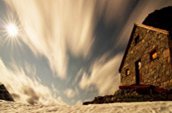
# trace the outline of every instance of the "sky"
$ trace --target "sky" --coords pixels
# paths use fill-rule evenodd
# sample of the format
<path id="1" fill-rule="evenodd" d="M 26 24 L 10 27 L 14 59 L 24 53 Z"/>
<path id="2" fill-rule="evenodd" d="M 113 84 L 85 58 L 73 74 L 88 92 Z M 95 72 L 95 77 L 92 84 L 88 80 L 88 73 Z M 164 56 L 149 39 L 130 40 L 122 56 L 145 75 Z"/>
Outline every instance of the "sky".
<path id="1" fill-rule="evenodd" d="M 0 82 L 5 85 L 16 101 L 34 104 L 46 104 L 55 103 L 72 105 L 81 103 L 87 100 L 92 100 L 95 96 L 102 95 L 107 95 L 114 94 L 120 84 L 120 75 L 118 71 L 130 34 L 134 24 L 135 23 L 141 24 L 144 19 L 150 13 L 157 9 L 172 5 L 172 0 L 166 0 L 140 0 L 48 0 L 0 0 L 0 70 L 1 74 L 0 78 Z M 13 37 L 9 35 L 6 28 L 11 23 L 18 27 L 17 36 Z"/>

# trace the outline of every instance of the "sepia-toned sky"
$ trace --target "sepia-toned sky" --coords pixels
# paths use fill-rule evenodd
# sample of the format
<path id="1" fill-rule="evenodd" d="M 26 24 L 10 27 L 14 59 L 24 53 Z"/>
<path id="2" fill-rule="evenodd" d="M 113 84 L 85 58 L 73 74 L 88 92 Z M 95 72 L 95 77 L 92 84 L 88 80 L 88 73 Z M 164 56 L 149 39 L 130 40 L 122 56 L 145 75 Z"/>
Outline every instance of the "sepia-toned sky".
<path id="1" fill-rule="evenodd" d="M 92 100 L 95 96 L 113 94 L 120 83 L 120 78 L 118 70 L 128 40 L 134 23 L 138 23 L 141 24 L 145 17 L 150 13 L 157 9 L 172 5 L 172 0 L 166 0 L 141 0 L 0 0 L 0 74 L 0 82 L 5 85 L 16 101 L 33 104 L 36 103 L 46 104 L 55 103 L 72 105 L 81 103 L 87 100 Z M 7 23 L 15 23 L 19 29 L 17 37 L 13 38 L 7 37 L 4 30 Z"/>

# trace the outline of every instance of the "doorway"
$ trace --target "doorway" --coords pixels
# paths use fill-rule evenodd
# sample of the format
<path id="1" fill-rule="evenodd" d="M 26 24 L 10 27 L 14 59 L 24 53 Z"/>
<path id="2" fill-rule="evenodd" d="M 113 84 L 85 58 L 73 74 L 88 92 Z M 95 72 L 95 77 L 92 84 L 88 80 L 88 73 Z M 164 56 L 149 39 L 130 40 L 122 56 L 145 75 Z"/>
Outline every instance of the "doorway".
<path id="1" fill-rule="evenodd" d="M 136 83 L 136 85 L 139 85 L 140 83 L 140 74 L 141 64 L 141 60 L 140 59 L 136 61 L 135 64 L 135 73 L 136 79 L 135 77 Z"/>

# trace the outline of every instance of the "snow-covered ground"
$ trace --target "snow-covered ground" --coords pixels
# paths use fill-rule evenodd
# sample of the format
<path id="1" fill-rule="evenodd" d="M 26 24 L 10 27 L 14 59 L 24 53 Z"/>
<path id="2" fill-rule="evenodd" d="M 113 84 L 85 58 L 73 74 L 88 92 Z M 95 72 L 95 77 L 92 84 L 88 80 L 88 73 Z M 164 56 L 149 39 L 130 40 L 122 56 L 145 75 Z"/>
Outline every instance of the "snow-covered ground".
<path id="1" fill-rule="evenodd" d="M 0 101 L 0 113 L 172 113 L 172 102 L 148 102 L 130 103 L 115 103 L 111 104 L 93 105 L 89 105 L 85 106 L 81 105 L 70 106 L 64 105 L 28 105 L 14 102 L 10 102 Z"/>

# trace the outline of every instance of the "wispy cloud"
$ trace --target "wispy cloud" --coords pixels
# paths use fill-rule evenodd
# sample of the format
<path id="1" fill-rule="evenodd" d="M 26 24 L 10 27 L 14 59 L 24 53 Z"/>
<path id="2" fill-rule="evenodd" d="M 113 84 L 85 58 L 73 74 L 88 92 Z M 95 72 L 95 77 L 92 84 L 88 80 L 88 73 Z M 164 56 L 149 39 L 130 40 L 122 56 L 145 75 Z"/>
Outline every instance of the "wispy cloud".
<path id="1" fill-rule="evenodd" d="M 73 55 L 85 57 L 89 54 L 93 41 L 93 28 L 94 24 L 93 22 L 95 0 L 89 1 L 76 0 L 74 1 L 52 0 L 47 2 L 47 0 L 41 0 L 37 1 L 33 0 L 7 0 L 6 2 L 10 5 L 14 12 L 16 12 L 19 18 L 21 24 L 24 30 L 24 34 L 27 36 L 22 36 L 22 40 L 32 49 L 34 53 L 38 55 L 40 54 L 46 56 L 53 71 L 56 72 L 59 77 L 63 79 L 66 77 L 66 73 L 68 62 L 67 50 L 69 50 Z"/>
<path id="2" fill-rule="evenodd" d="M 64 92 L 64 93 L 66 96 L 66 97 L 70 98 L 74 98 L 76 96 L 76 92 L 72 89 L 66 89 Z"/>
<path id="3" fill-rule="evenodd" d="M 28 68 L 28 66 L 24 67 L 19 67 L 13 64 L 11 68 L 10 69 L 5 66 L 2 60 L 0 60 L 0 70 L 1 74 L 0 78 L 0 82 L 4 84 L 12 95 L 15 100 L 16 101 L 24 103 L 37 104 L 50 104 L 57 103 L 62 104 L 63 102 L 56 96 L 55 95 L 50 88 L 42 84 L 42 83 L 39 78 L 36 78 L 35 71 L 30 70 L 29 69 L 34 69 L 32 68 Z M 25 71 L 26 70 L 29 70 L 30 74 L 32 75 L 28 75 Z M 23 68 L 26 68 L 26 69 Z"/>
<path id="4" fill-rule="evenodd" d="M 63 79 L 66 77 L 66 73 L 68 65 L 68 50 L 75 56 L 86 57 L 90 54 L 91 50 L 94 40 L 95 28 L 100 15 L 105 15 L 104 19 L 108 26 L 113 22 L 117 22 L 119 23 L 122 19 L 128 4 L 130 1 L 128 0 L 124 1 L 120 1 L 112 0 L 114 1 L 100 0 L 102 1 L 96 0 L 69 0 L 71 1 L 65 0 L 52 0 L 47 2 L 47 0 L 38 0 L 40 1 L 32 0 L 7 0 L 6 2 L 11 8 L 17 14 L 22 27 L 23 27 L 25 36 L 22 36 L 22 40 L 29 46 L 36 55 L 42 55 L 46 56 L 49 61 L 52 70 L 57 73 L 58 76 Z M 122 4 L 122 8 L 120 7 Z"/>
<path id="5" fill-rule="evenodd" d="M 79 84 L 81 89 L 86 89 L 92 86 L 92 85 L 96 86 L 97 89 L 100 95 L 102 95 L 113 94 L 118 88 L 120 79 L 119 81 L 119 79 L 120 77 L 118 73 L 118 69 L 121 59 L 121 54 L 118 54 L 113 58 L 107 61 L 106 60 L 106 56 L 104 56 L 96 61 L 93 65 L 91 70 L 91 74 L 84 73 L 81 80 Z"/>
<path id="6" fill-rule="evenodd" d="M 120 37 L 117 39 L 119 39 L 116 45 L 114 45 L 118 47 L 121 46 L 126 45 L 127 42 L 130 36 L 130 34 L 132 30 L 134 23 L 139 23 L 140 25 L 143 21 L 148 15 L 149 14 L 154 11 L 162 8 L 165 7 L 172 5 L 172 1 L 168 0 L 156 0 L 156 2 L 153 0 L 140 0 L 136 7 L 135 7 L 133 11 L 130 15 L 130 16 L 125 25 L 123 28 L 123 29 L 120 33 L 118 37 Z"/>
<path id="7" fill-rule="evenodd" d="M 146 16 L 151 12 L 157 8 L 167 6 L 167 4 L 171 4 L 171 1 L 165 0 L 157 0 L 156 2 L 153 0 L 142 0 L 138 1 L 136 6 L 129 17 L 126 16 L 129 12 L 131 0 L 63 0 L 6 0 L 5 2 L 10 6 L 11 10 L 17 14 L 20 24 L 23 29 L 20 37 L 23 42 L 37 55 L 42 55 L 46 57 L 52 70 L 56 75 L 62 79 L 65 79 L 67 76 L 68 58 L 68 53 L 77 58 L 89 58 L 91 53 L 93 49 L 95 38 L 94 39 L 95 29 L 100 18 L 103 18 L 103 22 L 105 23 L 105 26 L 111 26 L 112 23 L 118 23 L 115 28 L 119 31 L 114 33 L 114 48 L 120 48 L 125 46 L 130 34 L 134 23 L 141 23 Z M 106 54 L 99 59 L 94 62 L 91 68 L 91 73 L 88 73 L 80 71 L 74 80 L 77 82 L 83 72 L 82 78 L 79 84 L 81 89 L 86 89 L 94 85 L 98 90 L 99 94 L 103 95 L 108 94 L 112 94 L 119 84 L 118 68 L 123 54 L 118 54 L 120 50 L 114 49 L 117 54 L 111 60 L 106 61 Z M 15 89 L 14 86 L 9 85 L 16 97 L 23 95 L 22 97 L 29 99 L 28 95 L 33 95 L 30 96 L 31 100 L 42 100 L 36 95 L 38 95 L 37 91 L 40 91 L 39 95 L 42 95 L 43 101 L 46 94 L 51 96 L 51 91 L 38 80 L 37 79 L 28 77 L 24 71 L 19 69 L 10 70 L 5 67 L 3 63 L 2 64 L 5 68 L 5 73 L 9 74 L 6 78 L 2 79 L 4 83 L 13 84 L 19 84 Z M 69 98 L 75 97 L 74 91 L 69 89 L 64 92 Z M 124 25 L 123 30 L 119 30 L 118 28 L 120 25 Z M 16 78 L 16 75 L 21 75 L 21 80 Z M 22 82 L 15 82 L 20 80 Z M 38 88 L 34 88 L 35 85 Z M 97 39 L 100 37 L 96 37 Z M 9 76 L 10 74 L 13 76 Z M 38 90 L 43 89 L 45 90 Z"/>

